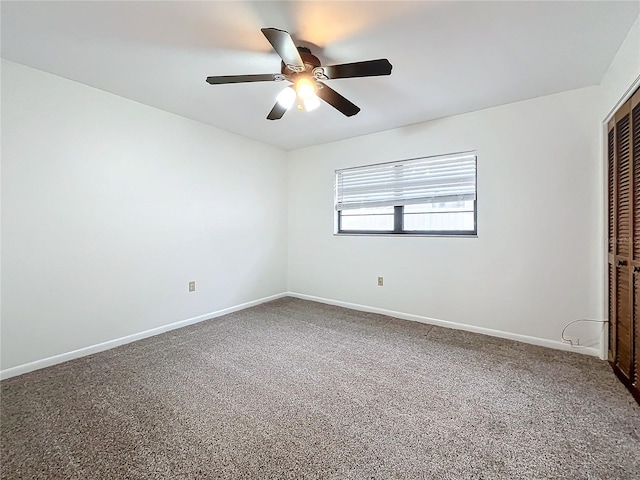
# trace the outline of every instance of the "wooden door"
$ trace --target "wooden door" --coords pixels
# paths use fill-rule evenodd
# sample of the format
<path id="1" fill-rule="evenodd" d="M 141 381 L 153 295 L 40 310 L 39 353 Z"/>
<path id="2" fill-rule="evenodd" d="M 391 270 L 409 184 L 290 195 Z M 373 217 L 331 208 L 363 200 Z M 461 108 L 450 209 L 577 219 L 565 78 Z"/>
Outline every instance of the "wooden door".
<path id="1" fill-rule="evenodd" d="M 632 391 L 636 399 L 640 404 L 640 88 L 632 95 L 630 116 L 631 124 L 629 128 L 630 133 L 629 138 L 633 171 L 633 188 L 635 201 L 633 212 L 634 221 L 633 264 L 633 307 L 632 316 L 633 320 L 631 336 L 632 348 Z"/>
<path id="2" fill-rule="evenodd" d="M 608 125 L 607 138 L 608 184 L 608 226 L 609 234 L 608 257 L 609 308 L 609 345 L 608 358 L 615 372 L 640 403 L 640 210 L 640 89 L 615 113 Z"/>

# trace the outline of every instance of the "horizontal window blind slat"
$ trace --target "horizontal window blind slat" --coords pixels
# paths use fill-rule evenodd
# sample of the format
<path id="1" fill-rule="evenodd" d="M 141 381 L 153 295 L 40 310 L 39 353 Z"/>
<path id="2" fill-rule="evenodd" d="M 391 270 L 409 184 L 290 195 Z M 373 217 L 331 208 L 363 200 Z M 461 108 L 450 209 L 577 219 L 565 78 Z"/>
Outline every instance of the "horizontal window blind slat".
<path id="1" fill-rule="evenodd" d="M 445 178 L 449 177 L 454 178 L 468 177 L 475 178 L 475 170 L 468 169 L 455 172 L 442 172 L 426 174 L 423 172 L 410 175 L 393 176 L 372 178 L 342 179 L 341 182 L 343 187 L 346 188 L 357 185 L 378 184 L 386 184 L 390 182 L 396 182 L 414 179 L 421 179 L 428 178 L 432 179 Z"/>
<path id="2" fill-rule="evenodd" d="M 467 193 L 475 193 L 475 182 L 462 182 L 460 183 L 444 183 L 435 185 L 421 185 L 419 184 L 405 185 L 402 190 L 394 190 L 390 191 L 381 186 L 373 188 L 368 188 L 362 187 L 351 191 L 346 194 L 342 194 L 341 202 L 347 201 L 351 198 L 355 198 L 365 195 L 378 195 L 400 197 L 413 194 L 417 192 L 423 192 L 428 195 L 435 196 L 439 194 L 446 194 L 446 192 L 454 190 L 459 191 L 463 191 Z"/>
<path id="3" fill-rule="evenodd" d="M 453 195 L 449 196 L 445 196 L 434 198 L 422 198 L 406 199 L 403 201 L 403 205 L 423 204 L 432 203 L 442 203 L 464 201 L 471 201 L 475 200 L 475 195 Z M 373 207 L 397 206 L 397 203 L 392 200 L 386 201 L 366 201 L 358 203 L 340 204 L 336 205 L 336 210 L 341 211 Z"/>
<path id="4" fill-rule="evenodd" d="M 433 203 L 463 200 L 475 200 L 476 188 L 476 153 L 467 153 L 433 157 L 428 157 L 348 169 L 336 171 L 336 210 L 422 203 Z"/>
<path id="5" fill-rule="evenodd" d="M 422 179 L 418 178 L 404 179 L 394 182 L 394 190 L 399 191 L 410 188 L 414 186 L 422 186 L 426 188 L 437 187 L 444 187 L 448 185 L 475 185 L 475 175 L 463 176 L 452 176 Z M 389 183 L 381 183 L 378 182 L 370 184 L 363 183 L 354 185 L 343 186 L 343 195 L 351 194 L 352 192 L 378 190 L 387 190 L 391 191 Z"/>
<path id="6" fill-rule="evenodd" d="M 400 176 L 423 175 L 427 173 L 434 175 L 450 173 L 457 173 L 466 171 L 470 172 L 475 170 L 475 163 L 467 163 L 469 164 L 451 166 L 439 168 L 432 168 L 428 169 L 422 168 L 402 168 L 388 169 L 372 172 L 355 172 L 351 171 L 343 173 L 337 172 L 341 179 L 345 182 L 361 181 L 390 178 L 395 178 Z"/>
<path id="7" fill-rule="evenodd" d="M 475 162 L 476 156 L 476 152 L 468 152 L 464 154 L 441 155 L 437 156 L 416 158 L 364 166 L 353 167 L 345 169 L 337 170 L 336 173 L 347 173 L 353 171 L 358 171 L 360 172 L 368 170 L 384 169 L 384 168 L 407 164 L 418 165 L 426 163 L 435 165 L 442 164 L 457 164 L 466 160 Z"/>

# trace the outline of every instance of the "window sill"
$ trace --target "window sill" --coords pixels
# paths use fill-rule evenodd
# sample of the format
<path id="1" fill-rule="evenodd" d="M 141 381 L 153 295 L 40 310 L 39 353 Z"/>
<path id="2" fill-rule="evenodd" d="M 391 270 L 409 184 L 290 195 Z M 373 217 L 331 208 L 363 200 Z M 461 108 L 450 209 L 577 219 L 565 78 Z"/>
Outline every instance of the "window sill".
<path id="1" fill-rule="evenodd" d="M 435 237 L 458 238 L 478 238 L 478 233 L 462 234 L 431 233 L 333 233 L 333 236 L 339 237 L 340 236 L 347 236 L 370 237 Z"/>

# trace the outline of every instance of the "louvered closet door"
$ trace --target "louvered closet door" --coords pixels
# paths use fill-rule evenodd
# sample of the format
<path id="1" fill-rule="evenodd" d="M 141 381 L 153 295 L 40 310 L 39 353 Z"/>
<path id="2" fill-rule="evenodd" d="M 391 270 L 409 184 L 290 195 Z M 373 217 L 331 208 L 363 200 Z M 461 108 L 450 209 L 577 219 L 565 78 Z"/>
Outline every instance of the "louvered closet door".
<path id="1" fill-rule="evenodd" d="M 633 292 L 634 296 L 632 322 L 633 363 L 632 367 L 633 373 L 632 382 L 636 395 L 636 399 L 640 399 L 640 89 L 633 96 L 631 100 L 631 120 L 630 133 L 631 155 L 633 167 L 633 187 L 634 197 L 633 220 L 633 256 L 634 260 L 633 269 Z"/>
<path id="2" fill-rule="evenodd" d="M 637 92 L 618 110 L 608 125 L 607 138 L 608 182 L 608 201 L 609 205 L 608 220 L 609 242 L 608 248 L 609 316 L 609 348 L 608 357 L 616 373 L 632 392 L 640 403 L 639 377 L 640 373 L 640 334 L 638 326 L 640 322 L 640 91 Z"/>
<path id="3" fill-rule="evenodd" d="M 631 211 L 633 194 L 632 189 L 632 178 L 630 166 L 631 152 L 629 139 L 630 133 L 630 104 L 619 110 L 615 117 L 615 155 L 617 163 L 616 199 L 617 207 L 617 215 L 616 222 L 617 228 L 616 283 L 617 297 L 616 304 L 617 324 L 616 365 L 627 379 L 631 378 L 632 355 L 631 326 L 632 317 L 631 313 L 632 287 L 630 274 L 632 257 L 632 219 Z"/>
<path id="4" fill-rule="evenodd" d="M 633 308 L 632 317 L 634 322 L 632 335 L 634 336 L 633 341 L 634 346 L 632 372 L 633 376 L 630 378 L 630 382 L 636 393 L 640 404 L 640 329 L 638 325 L 640 317 L 640 275 L 637 270 L 633 276 Z"/>
<path id="5" fill-rule="evenodd" d="M 608 354 L 608 358 L 611 363 L 615 363 L 617 351 L 616 346 L 617 331 L 616 312 L 616 277 L 617 273 L 616 266 L 616 241 L 617 237 L 616 230 L 616 180 L 615 141 L 615 122 L 611 121 L 608 126 L 607 143 L 608 169 L 608 275 L 608 280 L 609 292 L 608 296 L 609 332 L 608 339 L 609 343 Z"/>

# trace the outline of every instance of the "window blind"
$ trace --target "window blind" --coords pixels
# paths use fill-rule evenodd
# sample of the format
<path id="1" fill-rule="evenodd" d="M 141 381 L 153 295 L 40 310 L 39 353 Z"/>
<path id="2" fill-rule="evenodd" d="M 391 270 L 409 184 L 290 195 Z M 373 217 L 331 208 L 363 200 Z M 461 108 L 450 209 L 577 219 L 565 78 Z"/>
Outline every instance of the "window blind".
<path id="1" fill-rule="evenodd" d="M 475 200 L 476 196 L 476 152 L 466 152 L 458 154 L 419 158 L 340 170 L 336 171 L 335 197 L 337 210 L 341 210 L 373 207 Z"/>

